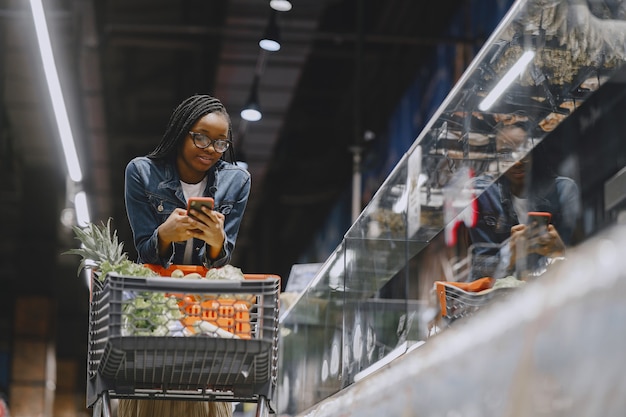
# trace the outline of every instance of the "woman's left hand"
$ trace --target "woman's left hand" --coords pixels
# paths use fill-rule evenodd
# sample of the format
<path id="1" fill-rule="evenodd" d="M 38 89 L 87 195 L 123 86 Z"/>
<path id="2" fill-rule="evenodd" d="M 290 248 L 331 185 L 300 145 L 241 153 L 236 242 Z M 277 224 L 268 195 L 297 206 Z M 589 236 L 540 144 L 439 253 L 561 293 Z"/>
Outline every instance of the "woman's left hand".
<path id="1" fill-rule="evenodd" d="M 544 233 L 534 238 L 532 247 L 534 252 L 547 257 L 560 256 L 565 251 L 565 246 L 556 228 L 551 223 L 547 227 L 547 233 Z"/>

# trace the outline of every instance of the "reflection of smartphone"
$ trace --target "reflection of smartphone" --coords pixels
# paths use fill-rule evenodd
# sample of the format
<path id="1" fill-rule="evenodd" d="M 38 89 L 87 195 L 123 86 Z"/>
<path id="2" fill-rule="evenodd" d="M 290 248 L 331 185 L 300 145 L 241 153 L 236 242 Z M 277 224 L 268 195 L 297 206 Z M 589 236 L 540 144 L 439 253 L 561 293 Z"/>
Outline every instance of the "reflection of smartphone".
<path id="1" fill-rule="evenodd" d="M 189 216 L 189 211 L 192 209 L 199 211 L 203 211 L 200 209 L 205 206 L 211 210 L 214 208 L 214 199 L 211 197 L 193 197 L 188 200 L 187 213 Z"/>
<path id="2" fill-rule="evenodd" d="M 551 213 L 547 212 L 528 212 L 528 225 L 531 232 L 531 236 L 539 236 L 547 231 L 547 227 L 551 220 Z"/>

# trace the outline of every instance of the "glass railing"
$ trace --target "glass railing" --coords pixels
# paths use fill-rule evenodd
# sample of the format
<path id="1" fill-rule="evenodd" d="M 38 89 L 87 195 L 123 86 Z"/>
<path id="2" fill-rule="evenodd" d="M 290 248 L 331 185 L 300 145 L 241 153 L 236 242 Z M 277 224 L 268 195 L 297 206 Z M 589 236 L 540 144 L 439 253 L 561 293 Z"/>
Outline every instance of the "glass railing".
<path id="1" fill-rule="evenodd" d="M 604 184 L 626 165 L 626 152 L 619 132 L 623 131 L 624 62 L 626 57 L 626 23 L 623 14 L 599 3 L 536 0 L 516 2 L 413 144 L 404 155 L 308 287 L 291 307 L 282 312 L 278 401 L 280 414 L 294 415 L 361 379 L 363 375 L 444 330 L 458 318 L 470 315 L 493 297 L 474 298 L 503 278 L 515 283 L 536 279 L 551 266 L 566 259 L 565 251 L 614 221 L 623 199 L 605 208 Z M 553 242 L 550 255 L 537 237 L 530 239 L 528 212 L 547 212 L 561 242 Z M 437 291 L 437 282 L 473 282 L 483 278 L 491 279 L 477 292 L 463 285 L 449 291 L 469 297 L 468 301 L 448 300 L 449 312 L 442 305 L 451 294 Z M 520 222 L 528 227 L 520 240 L 514 240 L 511 227 Z"/>

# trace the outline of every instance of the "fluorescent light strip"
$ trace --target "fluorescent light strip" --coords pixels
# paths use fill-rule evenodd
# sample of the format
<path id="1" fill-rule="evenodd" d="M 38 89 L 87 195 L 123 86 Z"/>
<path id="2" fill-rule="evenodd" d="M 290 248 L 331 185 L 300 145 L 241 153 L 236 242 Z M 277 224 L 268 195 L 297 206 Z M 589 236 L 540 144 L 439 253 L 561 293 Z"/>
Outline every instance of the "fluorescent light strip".
<path id="1" fill-rule="evenodd" d="M 41 0 L 30 0 L 31 8 L 40 52 L 46 79 L 61 140 L 69 175 L 73 181 L 78 182 L 82 181 L 82 174 L 67 113 L 53 54 L 47 25 Z"/>
<path id="2" fill-rule="evenodd" d="M 74 195 L 74 201 L 76 216 L 77 224 L 81 227 L 85 227 L 90 223 L 90 218 L 87 200 L 86 194 L 83 190 L 79 192 Z"/>
<path id="3" fill-rule="evenodd" d="M 484 111 L 488 110 L 508 87 L 513 82 L 515 78 L 519 76 L 534 57 L 535 53 L 534 51 L 526 51 L 509 71 L 504 76 L 493 89 L 478 106 L 479 110 Z"/>

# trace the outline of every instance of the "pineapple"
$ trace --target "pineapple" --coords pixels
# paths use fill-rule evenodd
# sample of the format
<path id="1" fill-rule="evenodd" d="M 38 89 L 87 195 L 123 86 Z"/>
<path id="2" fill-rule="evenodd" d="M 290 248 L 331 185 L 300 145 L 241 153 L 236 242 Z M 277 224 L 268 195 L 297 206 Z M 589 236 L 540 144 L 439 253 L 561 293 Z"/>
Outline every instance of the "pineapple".
<path id="1" fill-rule="evenodd" d="M 78 276 L 82 270 L 89 266 L 97 273 L 99 279 L 103 280 L 107 273 L 113 272 L 129 276 L 153 276 L 158 275 L 150 269 L 142 265 L 135 263 L 129 259 L 127 254 L 123 249 L 123 242 L 119 242 L 117 232 L 111 229 L 111 219 L 110 217 L 105 225 L 103 221 L 100 226 L 90 223 L 84 229 L 74 226 L 73 229 L 77 240 L 81 241 L 81 248 L 68 250 L 63 254 L 72 254 L 81 256 L 82 258 L 78 268 Z"/>

